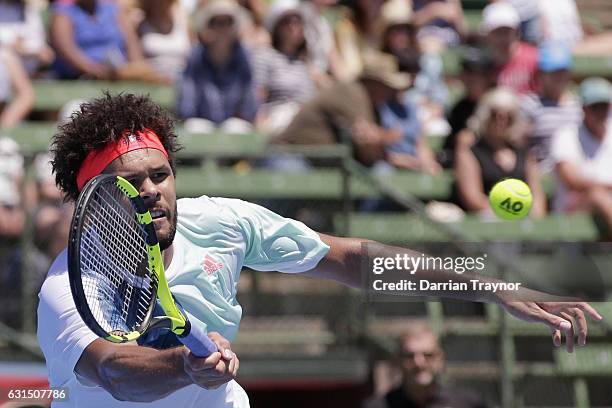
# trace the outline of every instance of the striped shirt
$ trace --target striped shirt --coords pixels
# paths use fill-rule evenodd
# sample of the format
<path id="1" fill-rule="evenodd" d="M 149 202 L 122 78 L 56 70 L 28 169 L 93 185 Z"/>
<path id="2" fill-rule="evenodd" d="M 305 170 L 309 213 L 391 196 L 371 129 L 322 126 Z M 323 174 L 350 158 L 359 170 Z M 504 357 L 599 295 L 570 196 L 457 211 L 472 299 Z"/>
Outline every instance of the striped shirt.
<path id="1" fill-rule="evenodd" d="M 551 148 L 552 138 L 558 129 L 570 126 L 578 125 L 582 119 L 582 110 L 579 101 L 571 94 L 565 95 L 559 103 L 543 98 L 536 94 L 531 93 L 524 96 L 522 99 L 521 109 L 531 125 L 528 137 L 528 145 L 530 150 L 534 155 L 539 163 L 539 167 L 542 172 L 549 172 L 554 168 L 554 163 L 551 157 Z"/>
<path id="2" fill-rule="evenodd" d="M 306 63 L 300 59 L 293 59 L 270 47 L 256 49 L 253 53 L 253 65 L 255 82 L 257 86 L 266 91 L 267 97 L 264 102 L 270 106 L 274 106 L 290 102 L 301 104 L 309 100 L 315 93 L 315 86 L 309 74 Z"/>
<path id="3" fill-rule="evenodd" d="M 11 98 L 12 90 L 12 85 L 11 76 L 8 69 L 7 59 L 11 58 L 8 49 L 0 47 L 0 104 L 8 102 Z"/>

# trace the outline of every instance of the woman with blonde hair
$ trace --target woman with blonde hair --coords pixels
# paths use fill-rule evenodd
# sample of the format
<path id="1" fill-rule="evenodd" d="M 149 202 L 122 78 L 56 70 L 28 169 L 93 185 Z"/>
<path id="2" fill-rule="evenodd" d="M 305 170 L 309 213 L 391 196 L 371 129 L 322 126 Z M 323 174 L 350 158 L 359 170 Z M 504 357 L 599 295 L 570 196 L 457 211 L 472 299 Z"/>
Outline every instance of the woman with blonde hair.
<path id="1" fill-rule="evenodd" d="M 510 89 L 496 88 L 485 95 L 477 107 L 474 115 L 468 122 L 468 128 L 460 137 L 460 142 L 457 147 L 454 167 L 458 200 L 465 211 L 486 214 L 491 214 L 487 193 L 499 181 L 506 178 L 517 178 L 525 181 L 532 189 L 534 202 L 531 212 L 532 217 L 542 217 L 545 213 L 545 198 L 540 185 L 536 161 L 528 152 L 524 142 L 526 129 L 525 120 L 522 118 L 517 97 Z"/>

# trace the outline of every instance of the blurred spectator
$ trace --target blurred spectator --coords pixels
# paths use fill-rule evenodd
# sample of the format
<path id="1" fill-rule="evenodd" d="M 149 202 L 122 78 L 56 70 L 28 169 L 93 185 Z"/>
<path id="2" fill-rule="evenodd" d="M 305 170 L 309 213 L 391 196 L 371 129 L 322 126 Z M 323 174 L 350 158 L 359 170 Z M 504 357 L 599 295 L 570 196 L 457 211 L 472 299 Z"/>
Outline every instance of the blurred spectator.
<path id="1" fill-rule="evenodd" d="M 411 9 L 405 0 L 390 0 L 383 5 L 379 22 L 382 37 L 381 41 L 382 51 L 393 55 L 398 58 L 401 70 L 414 74 L 414 87 L 402 99 L 412 99 L 417 103 L 419 120 L 423 123 L 423 133 L 427 135 L 446 136 L 449 131 L 449 126 L 444 117 L 444 105 L 448 94 L 443 75 L 443 66 L 441 58 L 437 55 L 429 52 L 422 52 L 421 44 L 416 35 L 418 28 L 415 24 Z"/>
<path id="2" fill-rule="evenodd" d="M 54 54 L 51 48 L 47 45 L 45 35 L 45 30 L 40 13 L 41 13 L 37 5 L 30 1 L 18 0 L 0 0 L 0 47 L 7 47 L 11 48 L 20 56 L 25 67 L 29 74 L 34 74 L 39 67 L 49 65 L 53 60 Z"/>
<path id="3" fill-rule="evenodd" d="M 401 131 L 394 129 L 386 129 L 376 124 L 375 109 L 396 97 L 398 93 L 405 90 L 410 84 L 410 74 L 399 72 L 396 60 L 391 56 L 378 54 L 371 57 L 366 57 L 364 70 L 357 80 L 350 82 L 340 82 L 322 92 L 302 107 L 287 129 L 274 139 L 273 143 L 290 144 L 323 145 L 343 143 L 346 136 L 353 145 L 355 157 L 364 164 L 371 165 L 386 158 L 386 147 L 400 140 L 403 136 Z"/>
<path id="4" fill-rule="evenodd" d="M 582 123 L 577 126 L 571 126 L 560 130 L 554 137 L 552 147 L 552 157 L 556 166 L 557 174 L 560 182 L 554 202 L 554 208 L 558 211 L 566 212 L 587 211 L 593 212 L 604 225 L 607 232 L 607 238 L 612 240 L 612 173 L 609 168 L 612 161 L 612 125 L 610 121 L 610 99 L 612 92 L 612 88 L 607 80 L 600 78 L 588 78 L 580 85 L 580 96 L 583 107 L 584 119 Z"/>
<path id="5" fill-rule="evenodd" d="M 580 18 L 576 4 L 574 0 L 538 0 L 538 4 L 540 12 L 541 25 L 541 31 L 540 42 L 562 42 L 573 49 L 578 43 L 582 41 L 584 35 Z"/>
<path id="6" fill-rule="evenodd" d="M 599 32 L 587 29 L 583 30 L 580 14 L 577 6 L 575 0 L 539 0 L 542 22 L 542 40 L 561 41 L 568 43 L 572 48 L 574 55 L 589 56 L 597 56 L 608 57 L 612 52 L 612 31 L 607 31 Z M 598 7 L 607 7 L 602 4 Z"/>
<path id="7" fill-rule="evenodd" d="M 49 154 L 45 153 L 37 156 L 33 164 L 35 176 L 37 203 L 34 213 L 34 245 L 41 253 L 42 260 L 38 263 L 43 263 L 36 284 L 40 285 L 44 279 L 45 272 L 55 258 L 67 245 L 73 205 L 63 202 L 61 191 L 56 187 Z"/>
<path id="8" fill-rule="evenodd" d="M 379 48 L 380 40 L 380 34 L 376 23 L 379 19 L 382 6 L 386 0 L 348 0 L 348 9 L 335 25 L 336 37 L 338 52 L 341 59 L 344 73 L 342 80 L 352 80 L 358 77 L 363 67 L 363 56 Z"/>
<path id="9" fill-rule="evenodd" d="M 14 241 L 18 241 L 25 227 L 25 212 L 23 207 L 22 192 L 22 187 L 24 172 L 24 159 L 20 152 L 19 146 L 14 140 L 4 137 L 0 137 L 0 243 L 5 240 Z"/>
<path id="10" fill-rule="evenodd" d="M 343 71 L 343 67 L 336 47 L 333 29 L 323 13 L 329 8 L 337 3 L 337 0 L 306 0 L 301 2 L 301 9 L 305 25 L 304 29 L 309 53 L 309 62 L 312 70 L 314 70 L 314 77 L 318 86 L 322 88 L 330 86 L 335 79 L 347 77 Z"/>
<path id="11" fill-rule="evenodd" d="M 142 0 L 141 4 L 144 14 L 144 18 L 138 27 L 138 31 L 145 56 L 154 68 L 160 73 L 168 77 L 171 82 L 177 81 L 185 67 L 185 63 L 191 47 L 191 43 L 189 31 L 189 17 L 177 0 Z"/>
<path id="12" fill-rule="evenodd" d="M 505 1 L 514 7 L 518 14 L 520 19 L 519 34 L 521 41 L 522 41 L 536 45 L 542 41 L 541 16 L 541 0 L 501 0 Z"/>
<path id="13" fill-rule="evenodd" d="M 244 45 L 248 48 L 256 48 L 265 46 L 269 46 L 271 42 L 270 35 L 264 24 L 265 17 L 267 13 L 267 5 L 265 1 L 261 0 L 239 0 L 239 4 L 248 12 L 248 15 L 244 22 L 244 26 L 241 31 L 241 39 Z"/>
<path id="14" fill-rule="evenodd" d="M 521 39 L 533 44 L 547 42 L 561 42 L 566 44 L 571 48 L 575 55 L 608 56 L 612 51 L 612 32 L 591 33 L 583 29 L 579 11 L 575 0 L 503 0 L 513 5 L 517 9 L 521 20 L 520 31 Z"/>
<path id="15" fill-rule="evenodd" d="M 20 327 L 19 308 L 11 307 L 20 300 L 21 287 L 21 271 L 24 259 L 20 246 L 21 236 L 24 230 L 25 214 L 19 190 L 14 181 L 0 172 L 0 305 L 0 321 L 14 327 Z M 0 160 L 3 154 L 0 149 Z M 3 165 L 0 161 L 0 171 Z"/>
<path id="16" fill-rule="evenodd" d="M 253 57 L 255 80 L 259 97 L 263 104 L 258 117 L 258 127 L 264 132 L 273 134 L 281 132 L 289 123 L 302 104 L 312 98 L 315 93 L 315 85 L 308 66 L 308 49 L 304 33 L 304 23 L 298 0 L 276 0 L 271 5 L 266 20 L 266 25 L 272 37 L 272 47 L 259 48 L 254 51 Z"/>
<path id="17" fill-rule="evenodd" d="M 56 185 L 51 166 L 50 157 L 48 153 L 37 154 L 34 160 L 33 165 L 36 187 L 36 201 L 39 206 L 43 206 L 62 207 L 63 203 L 63 198 L 61 192 Z"/>
<path id="18" fill-rule="evenodd" d="M 476 142 L 471 146 L 464 142 L 457 146 L 454 166 L 458 200 L 462 207 L 469 212 L 477 212 L 488 216 L 491 212 L 488 197 L 488 193 L 497 182 L 505 178 L 516 178 L 525 181 L 531 187 L 534 199 L 531 214 L 534 218 L 545 214 L 545 199 L 539 180 L 539 174 L 536 161 L 523 146 L 525 125 L 520 112 L 518 99 L 509 89 L 499 88 L 487 93 L 481 100 L 474 115 L 469 122 L 469 127 Z"/>
<path id="19" fill-rule="evenodd" d="M 433 175 L 438 173 L 442 170 L 439 164 L 438 164 L 432 151 L 427 144 L 426 138 L 423 136 L 421 127 L 416 112 L 416 105 L 403 95 L 397 95 L 396 97 L 383 104 L 378 110 L 381 126 L 387 129 L 393 129 L 400 132 L 402 137 L 399 141 L 386 146 L 386 161 L 395 167 L 404 169 L 417 170 Z"/>
<path id="20" fill-rule="evenodd" d="M 186 11 L 189 16 L 194 15 L 199 6 L 202 1 L 203 0 L 179 0 L 179 2 L 182 8 Z"/>
<path id="21" fill-rule="evenodd" d="M 481 397 L 469 390 L 443 384 L 441 380 L 445 364 L 445 357 L 438 338 L 428 325 L 421 324 L 414 324 L 399 337 L 397 354 L 392 358 L 401 372 L 401 383 L 382 397 L 374 397 L 364 403 L 363 408 L 433 408 L 444 407 L 471 408 L 483 408 L 487 406 L 485 402 Z"/>
<path id="22" fill-rule="evenodd" d="M 536 92 L 537 88 L 536 74 L 538 61 L 537 48 L 520 41 L 518 31 L 520 23 L 519 15 L 510 4 L 503 2 L 495 2 L 485 7 L 481 26 L 482 32 L 486 37 L 486 42 L 497 69 L 497 84 L 510 88 L 519 93 Z"/>
<path id="23" fill-rule="evenodd" d="M 229 133 L 243 133 L 250 130 L 257 111 L 257 107 L 251 67 L 247 54 L 239 39 L 238 34 L 244 11 L 234 0 L 213 0 L 202 9 L 198 19 L 199 42 L 193 50 L 189 58 L 187 67 L 179 83 L 177 114 L 181 118 L 191 120 L 185 124 L 192 131 L 207 133 L 213 131 L 216 126 L 223 126 Z M 190 118 L 200 118 L 204 120 L 195 121 Z"/>
<path id="24" fill-rule="evenodd" d="M 53 65 L 55 73 L 60 79 L 75 79 L 83 76 L 96 79 L 128 79 L 161 82 L 165 79 L 144 62 L 140 42 L 135 29 L 126 16 L 112 0 L 57 0 L 52 7 L 50 30 L 51 42 L 57 53 L 57 57 Z"/>
<path id="25" fill-rule="evenodd" d="M 0 129 L 9 128 L 17 124 L 25 118 L 32 108 L 34 101 L 34 92 L 29 78 L 19 59 L 13 52 L 6 48 L 0 46 Z"/>
<path id="26" fill-rule="evenodd" d="M 528 133 L 528 147 L 538 162 L 540 171 L 544 173 L 550 172 L 554 166 L 550 153 L 551 141 L 554 133 L 557 129 L 578 124 L 581 120 L 582 114 L 579 102 L 567 89 L 571 79 L 572 56 L 569 47 L 562 43 L 552 43 L 548 42 L 542 44 L 539 49 L 539 80 L 541 87 L 539 94 L 533 93 L 523 96 L 521 103 L 521 108 L 530 125 Z"/>
<path id="27" fill-rule="evenodd" d="M 463 84 L 464 91 L 464 95 L 454 106 L 451 110 L 448 116 L 448 121 L 451 128 L 451 133 L 445 140 L 442 150 L 439 156 L 440 163 L 445 167 L 453 167 L 454 158 L 456 146 L 461 142 L 458 136 L 466 128 L 468 120 L 473 114 L 479 101 L 485 93 L 495 86 L 495 76 L 493 70 L 493 63 L 489 57 L 482 49 L 476 48 L 467 48 L 462 54 L 460 78 Z M 472 142 L 470 137 L 467 143 Z"/>
<path id="28" fill-rule="evenodd" d="M 424 48 L 427 52 L 438 53 L 449 47 L 453 47 L 459 45 L 462 39 L 467 34 L 467 27 L 463 11 L 462 5 L 460 0 L 412 0 L 414 12 L 414 20 L 419 29 L 418 37 Z"/>

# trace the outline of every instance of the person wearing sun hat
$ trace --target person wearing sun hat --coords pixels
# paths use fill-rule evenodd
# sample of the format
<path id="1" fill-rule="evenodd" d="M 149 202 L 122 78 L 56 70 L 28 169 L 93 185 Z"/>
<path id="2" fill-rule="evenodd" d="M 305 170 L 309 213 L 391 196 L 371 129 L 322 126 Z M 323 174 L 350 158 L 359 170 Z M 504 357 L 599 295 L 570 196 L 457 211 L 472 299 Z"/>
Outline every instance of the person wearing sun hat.
<path id="1" fill-rule="evenodd" d="M 480 100 L 490 89 L 494 88 L 496 84 L 493 62 L 488 54 L 484 49 L 477 47 L 467 47 L 461 51 L 460 64 L 461 68 L 459 76 L 465 90 L 463 97 L 456 102 L 447 115 L 448 122 L 451 128 L 451 132 L 445 139 L 444 144 L 438 155 L 439 162 L 446 168 L 452 168 L 454 163 L 456 150 L 460 144 L 473 144 L 473 134 L 466 130 L 468 121 L 475 111 Z"/>
<path id="2" fill-rule="evenodd" d="M 538 73 L 540 89 L 537 93 L 529 93 L 522 98 L 521 109 L 530 124 L 527 141 L 530 150 L 538 162 L 540 170 L 544 173 L 552 172 L 554 165 L 550 151 L 552 138 L 557 129 L 574 125 L 578 125 L 582 118 L 582 112 L 579 101 L 568 89 L 571 79 L 571 70 L 573 63 L 571 49 L 563 43 L 557 42 L 546 42 L 539 45 Z"/>
<path id="3" fill-rule="evenodd" d="M 358 79 L 350 82 L 341 82 L 322 92 L 302 107 L 285 131 L 273 139 L 272 143 L 290 144 L 327 145 L 341 143 L 345 130 L 349 134 L 355 149 L 355 157 L 367 166 L 386 158 L 385 147 L 402 139 L 401 131 L 386 129 L 378 124 L 374 113 L 375 109 L 407 89 L 412 83 L 411 75 L 400 71 L 397 60 L 391 55 L 379 53 L 369 53 L 364 55 L 364 67 Z"/>
<path id="4" fill-rule="evenodd" d="M 300 3 L 301 13 L 304 19 L 304 24 L 305 37 L 307 42 L 309 55 L 309 60 L 311 67 L 317 71 L 317 76 L 315 79 L 319 87 L 328 87 L 334 79 L 341 79 L 346 77 L 343 65 L 338 53 L 334 30 L 327 16 L 338 1 L 339 0 L 305 0 Z"/>
<path id="5" fill-rule="evenodd" d="M 234 0 L 213 0 L 202 7 L 196 18 L 200 41 L 194 47 L 188 60 L 186 68 L 178 84 L 177 113 L 178 117 L 186 120 L 185 125 L 191 132 L 208 133 L 219 127 L 224 131 L 230 133 L 245 133 L 251 131 L 258 108 L 251 64 L 248 53 L 239 38 L 240 28 L 244 20 L 245 12 Z"/>
<path id="6" fill-rule="evenodd" d="M 610 106 L 612 98 L 612 85 L 604 78 L 591 77 L 581 83 L 579 90 L 580 99 L 583 107 L 584 119 L 580 124 L 563 128 L 556 133 L 553 140 L 552 154 L 559 183 L 553 207 L 560 212 L 575 212 L 586 211 L 594 214 L 607 238 L 612 238 L 612 173 L 609 168 L 612 161 L 612 123 L 610 119 Z"/>
<path id="7" fill-rule="evenodd" d="M 537 91 L 538 50 L 534 46 L 520 41 L 519 36 L 520 17 L 512 5 L 505 2 L 496 2 L 484 7 L 482 14 L 481 32 L 485 37 L 486 43 L 496 67 L 498 85 L 509 88 L 520 94 Z"/>
<path id="8" fill-rule="evenodd" d="M 381 31 L 381 50 L 397 57 L 402 71 L 408 72 L 414 75 L 414 84 L 412 88 L 399 98 L 398 102 L 402 105 L 401 111 L 415 111 L 414 115 L 418 118 L 423 134 L 441 136 L 447 135 L 450 129 L 444 115 L 448 92 L 444 79 L 443 62 L 439 55 L 427 51 L 422 45 L 422 41 L 418 38 L 419 26 L 410 5 L 403 0 L 389 0 L 382 7 L 379 23 Z M 404 112 L 398 112 L 401 117 L 412 116 Z M 395 116 L 388 111 L 386 117 Z M 383 120 L 383 125 L 391 126 Z"/>
<path id="9" fill-rule="evenodd" d="M 284 130 L 300 107 L 315 95 L 316 91 L 315 81 L 310 69 L 309 53 L 304 30 L 304 20 L 298 0 L 275 0 L 270 5 L 264 24 L 270 33 L 272 42 L 271 47 L 262 47 L 253 51 L 253 57 L 254 77 L 261 107 L 258 114 L 258 128 L 263 132 L 274 135 Z"/>

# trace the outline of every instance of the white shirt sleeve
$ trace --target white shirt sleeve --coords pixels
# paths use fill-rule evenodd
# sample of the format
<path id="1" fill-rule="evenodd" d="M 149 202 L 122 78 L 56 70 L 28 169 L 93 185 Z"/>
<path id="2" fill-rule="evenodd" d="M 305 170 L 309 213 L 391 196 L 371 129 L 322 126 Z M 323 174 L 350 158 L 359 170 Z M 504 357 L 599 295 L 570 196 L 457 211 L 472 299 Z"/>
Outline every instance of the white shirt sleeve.
<path id="1" fill-rule="evenodd" d="M 236 199 L 214 198 L 217 203 L 233 213 L 246 241 L 246 247 L 244 265 L 253 269 L 261 271 L 276 271 L 288 273 L 299 273 L 313 269 L 329 250 L 329 246 L 322 241 L 317 233 L 301 222 L 281 216 L 261 206 L 251 203 Z"/>
<path id="2" fill-rule="evenodd" d="M 45 356 L 50 376 L 49 380 L 52 387 L 60 386 L 74 376 L 73 371 L 78 361 L 86 347 L 99 337 L 85 325 L 78 312 L 72 297 L 67 270 L 67 251 L 63 251 L 58 257 L 53 264 L 39 294 L 40 301 L 38 308 L 38 325 L 37 334 L 39 343 Z"/>
<path id="3" fill-rule="evenodd" d="M 578 132 L 578 128 L 574 126 L 566 127 L 559 130 L 553 135 L 551 147 L 551 156 L 554 164 L 557 164 L 561 162 L 570 162 L 574 163 L 579 159 Z"/>

